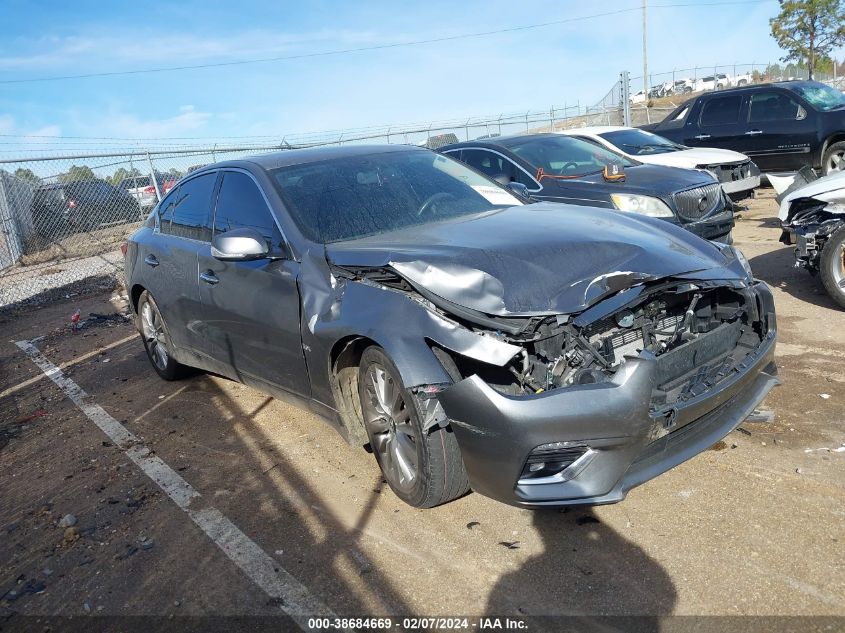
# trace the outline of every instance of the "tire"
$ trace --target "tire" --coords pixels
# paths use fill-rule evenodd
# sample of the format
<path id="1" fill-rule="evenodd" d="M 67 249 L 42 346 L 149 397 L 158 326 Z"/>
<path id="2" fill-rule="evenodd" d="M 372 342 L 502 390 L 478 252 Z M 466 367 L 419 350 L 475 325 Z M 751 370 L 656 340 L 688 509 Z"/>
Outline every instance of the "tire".
<path id="1" fill-rule="evenodd" d="M 822 167 L 823 175 L 845 171 L 845 141 L 840 141 L 830 145 L 825 151 L 822 163 Z"/>
<path id="2" fill-rule="evenodd" d="M 157 305 L 151 294 L 146 290 L 139 296 L 138 307 L 138 319 L 137 323 L 149 361 L 160 377 L 167 381 L 179 380 L 189 374 L 189 368 L 174 360 L 168 330 Z"/>
<path id="3" fill-rule="evenodd" d="M 820 276 L 824 287 L 827 292 L 841 308 L 845 308 L 845 225 L 834 232 L 826 242 L 821 252 L 820 261 Z"/>
<path id="4" fill-rule="evenodd" d="M 418 408 L 415 396 L 402 385 L 400 375 L 394 364 L 381 348 L 372 345 L 363 352 L 359 370 L 358 388 L 364 424 L 376 459 L 389 486 L 399 498 L 415 508 L 430 508 L 450 501 L 466 493 L 469 489 L 467 476 L 456 439 L 450 429 L 437 428 L 424 432 L 422 426 L 422 416 Z"/>

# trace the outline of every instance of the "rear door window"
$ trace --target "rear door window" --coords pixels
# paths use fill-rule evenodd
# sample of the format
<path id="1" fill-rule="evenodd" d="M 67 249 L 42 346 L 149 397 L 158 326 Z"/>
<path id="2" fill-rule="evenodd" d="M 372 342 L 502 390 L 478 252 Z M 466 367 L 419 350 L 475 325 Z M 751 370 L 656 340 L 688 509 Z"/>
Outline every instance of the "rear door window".
<path id="1" fill-rule="evenodd" d="M 493 179 L 506 177 L 508 182 L 518 182 L 531 189 L 537 189 L 539 184 L 510 160 L 494 152 L 481 149 L 464 149 L 461 154 L 462 161 Z"/>
<path id="2" fill-rule="evenodd" d="M 750 101 L 749 122 L 755 122 L 798 120 L 806 114 L 798 103 L 783 93 L 772 91 L 770 92 L 761 92 L 753 94 Z"/>
<path id="3" fill-rule="evenodd" d="M 223 175 L 222 183 L 218 197 L 214 219 L 214 234 L 220 233 L 239 228 L 251 228 L 259 232 L 268 242 L 271 247 L 281 245 L 281 235 L 270 210 L 259 187 L 250 176 L 242 172 L 226 171 Z"/>
<path id="4" fill-rule="evenodd" d="M 717 97 L 711 98 L 704 103 L 699 124 L 703 127 L 738 124 L 743 97 L 740 95 L 733 95 L 731 96 Z"/>
<path id="5" fill-rule="evenodd" d="M 211 215 L 212 195 L 216 182 L 217 174 L 213 172 L 190 179 L 183 183 L 169 195 L 163 202 L 160 213 L 160 231 L 164 233 L 201 241 L 211 241 Z"/>

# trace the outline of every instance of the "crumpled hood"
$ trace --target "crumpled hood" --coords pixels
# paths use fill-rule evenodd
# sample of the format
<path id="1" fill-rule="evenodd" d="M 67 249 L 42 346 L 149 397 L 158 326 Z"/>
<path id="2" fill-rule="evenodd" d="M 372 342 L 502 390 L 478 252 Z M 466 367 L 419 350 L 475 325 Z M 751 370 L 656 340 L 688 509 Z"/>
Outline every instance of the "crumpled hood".
<path id="1" fill-rule="evenodd" d="M 724 250 L 667 222 L 637 215 L 589 207 L 550 203 L 536 203 L 450 221 L 438 222 L 370 237 L 326 245 L 327 259 L 335 265 L 354 267 L 391 267 L 414 285 L 456 304 L 492 315 L 569 314 L 582 310 L 604 297 L 641 282 L 668 277 L 744 280 L 746 275 L 729 248 Z"/>

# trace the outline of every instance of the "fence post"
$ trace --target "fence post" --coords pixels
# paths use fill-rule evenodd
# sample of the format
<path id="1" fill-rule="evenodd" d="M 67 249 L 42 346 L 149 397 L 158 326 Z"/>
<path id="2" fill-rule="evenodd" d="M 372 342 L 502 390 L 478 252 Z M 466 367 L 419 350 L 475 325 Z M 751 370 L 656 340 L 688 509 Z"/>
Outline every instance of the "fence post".
<path id="1" fill-rule="evenodd" d="M 155 171 L 153 163 L 149 151 L 147 151 L 147 159 L 149 166 L 150 172 L 150 176 L 152 180 L 155 190 L 157 201 L 160 202 L 162 198 L 161 193 Z"/>
<path id="2" fill-rule="evenodd" d="M 629 78 L 629 73 L 627 70 L 623 70 L 620 74 L 620 82 L 621 86 L 620 97 L 622 104 L 623 125 L 629 128 L 632 124 L 631 109 L 630 105 L 629 92 L 630 87 Z"/>

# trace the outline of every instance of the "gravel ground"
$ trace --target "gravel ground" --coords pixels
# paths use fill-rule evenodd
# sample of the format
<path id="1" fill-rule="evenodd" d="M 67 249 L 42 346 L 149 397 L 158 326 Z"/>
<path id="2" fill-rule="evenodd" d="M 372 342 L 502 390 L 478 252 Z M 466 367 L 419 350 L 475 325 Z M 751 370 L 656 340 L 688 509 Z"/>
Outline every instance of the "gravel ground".
<path id="1" fill-rule="evenodd" d="M 336 613 L 347 615 L 640 615 L 651 619 L 674 615 L 745 616 L 845 616 L 845 451 L 845 329 L 845 316 L 803 270 L 793 269 L 791 251 L 777 242 L 776 205 L 765 191 L 738 223 L 734 236 L 757 274 L 774 288 L 780 329 L 777 357 L 783 383 L 763 403 L 775 415 L 772 423 L 748 423 L 708 451 L 635 490 L 620 505 L 539 512 L 505 506 L 474 494 L 426 512 L 403 505 L 383 484 L 372 456 L 349 447 L 313 415 L 221 378 L 202 374 L 177 383 L 163 383 L 152 371 L 131 325 L 101 320 L 73 335 L 67 323 L 72 312 L 109 314 L 125 308 L 120 297 L 104 294 L 55 303 L 4 320 L 0 383 L 0 612 L 19 624 L 25 615 L 273 615 L 285 606 L 264 593 L 10 341 L 43 336 L 37 347 L 111 416 L 127 428 L 285 570 Z M 829 630 L 842 630 L 845 620 L 837 619 Z"/>

